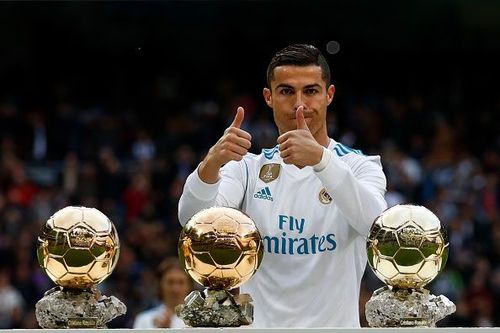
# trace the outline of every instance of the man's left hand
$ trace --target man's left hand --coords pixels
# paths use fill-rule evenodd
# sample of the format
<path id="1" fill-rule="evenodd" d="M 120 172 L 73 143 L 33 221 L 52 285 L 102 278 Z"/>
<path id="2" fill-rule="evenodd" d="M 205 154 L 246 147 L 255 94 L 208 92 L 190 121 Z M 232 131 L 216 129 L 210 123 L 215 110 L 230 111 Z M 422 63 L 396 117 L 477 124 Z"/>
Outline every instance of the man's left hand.
<path id="1" fill-rule="evenodd" d="M 297 107 L 296 115 L 297 129 L 285 133 L 278 137 L 277 141 L 279 145 L 280 155 L 286 164 L 292 164 L 300 168 L 307 166 L 313 166 L 320 162 L 323 152 L 323 148 L 315 139 L 309 129 L 305 120 L 303 110 L 303 106 Z"/>

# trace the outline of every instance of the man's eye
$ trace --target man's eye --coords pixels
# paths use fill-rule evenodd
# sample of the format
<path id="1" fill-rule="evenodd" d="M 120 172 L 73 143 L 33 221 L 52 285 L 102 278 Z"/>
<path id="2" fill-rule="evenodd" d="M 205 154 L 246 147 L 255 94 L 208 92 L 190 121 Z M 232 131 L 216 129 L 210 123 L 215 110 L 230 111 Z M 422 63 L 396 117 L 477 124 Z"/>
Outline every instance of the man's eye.
<path id="1" fill-rule="evenodd" d="M 313 95 L 319 92 L 318 91 L 318 90 L 314 88 L 308 88 L 310 89 L 306 89 L 305 92 L 308 95 Z"/>
<path id="2" fill-rule="evenodd" d="M 285 95 L 289 95 L 293 94 L 293 90 L 288 88 L 284 88 L 280 90 L 280 94 Z"/>

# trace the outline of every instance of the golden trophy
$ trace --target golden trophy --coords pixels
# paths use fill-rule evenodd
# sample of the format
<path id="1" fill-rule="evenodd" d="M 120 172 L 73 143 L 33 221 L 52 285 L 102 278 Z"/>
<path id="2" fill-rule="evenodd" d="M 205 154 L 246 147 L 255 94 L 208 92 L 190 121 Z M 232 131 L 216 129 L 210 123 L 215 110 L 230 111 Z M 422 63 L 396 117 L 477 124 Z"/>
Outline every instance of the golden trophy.
<path id="1" fill-rule="evenodd" d="M 179 241 L 179 257 L 181 264 L 192 278 L 207 289 L 201 291 L 195 290 L 187 296 L 184 303 L 176 308 L 176 313 L 188 326 L 197 327 L 234 327 L 251 324 L 253 320 L 253 308 L 251 296 L 247 294 L 233 295 L 228 291 L 238 287 L 251 278 L 261 263 L 263 255 L 262 238 L 255 224 L 247 215 L 236 209 L 225 207 L 213 207 L 201 211 L 194 215 L 183 228 Z"/>
<path id="2" fill-rule="evenodd" d="M 423 206 L 409 205 L 397 205 L 388 209 L 374 220 L 367 243 L 368 262 L 376 276 L 387 285 L 375 291 L 370 299 L 366 304 L 365 312 L 368 323 L 371 327 L 435 327 L 436 322 L 453 313 L 456 309 L 455 305 L 443 295 L 435 296 L 423 287 L 434 279 L 445 266 L 449 250 L 447 235 L 436 215 Z"/>
<path id="3" fill-rule="evenodd" d="M 92 208 L 69 206 L 58 211 L 44 224 L 38 239 L 38 246 L 37 253 L 39 264 L 43 270 L 58 286 L 47 291 L 42 299 L 37 302 L 35 314 L 39 325 L 43 328 L 105 328 L 107 322 L 127 311 L 125 305 L 114 296 L 109 297 L 101 295 L 95 286 L 109 276 L 115 267 L 119 256 L 119 239 L 113 223 L 99 210 Z"/>

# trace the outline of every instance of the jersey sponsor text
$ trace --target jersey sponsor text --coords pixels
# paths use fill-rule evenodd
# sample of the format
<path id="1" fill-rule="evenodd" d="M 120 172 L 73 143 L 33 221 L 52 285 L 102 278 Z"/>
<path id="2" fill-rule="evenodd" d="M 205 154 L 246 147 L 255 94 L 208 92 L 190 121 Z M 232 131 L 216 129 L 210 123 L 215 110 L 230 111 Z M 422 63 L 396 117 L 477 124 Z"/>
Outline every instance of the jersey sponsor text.
<path id="1" fill-rule="evenodd" d="M 286 231 L 287 231 L 301 235 L 304 231 L 306 223 L 305 218 L 296 218 L 292 216 L 284 215 L 279 215 L 278 220 L 278 228 L 282 231 L 281 236 L 264 236 L 263 238 L 265 247 L 264 248 L 267 252 L 276 254 L 299 255 L 318 254 L 318 253 L 335 251 L 337 244 L 335 238 L 335 234 L 331 233 L 324 235 L 318 235 L 314 234 L 306 237 L 291 237 L 294 235 L 287 235 Z"/>

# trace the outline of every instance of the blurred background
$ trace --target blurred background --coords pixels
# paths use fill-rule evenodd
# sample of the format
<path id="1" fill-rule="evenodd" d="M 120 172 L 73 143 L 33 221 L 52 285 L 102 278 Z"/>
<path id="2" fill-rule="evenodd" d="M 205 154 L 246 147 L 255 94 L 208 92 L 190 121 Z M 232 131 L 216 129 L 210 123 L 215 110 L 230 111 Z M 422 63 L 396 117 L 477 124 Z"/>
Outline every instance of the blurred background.
<path id="1" fill-rule="evenodd" d="M 330 63 L 336 95 L 328 116 L 330 136 L 367 154 L 380 154 L 388 180 L 387 200 L 390 206 L 399 203 L 421 203 L 436 213 L 447 227 L 450 237 L 450 254 L 446 269 L 430 286 L 431 292 L 444 294 L 457 304 L 457 313 L 438 324 L 445 326 L 500 326 L 500 67 L 500 2 L 483 0 L 467 1 L 311 1 L 47 2 L 1 2 L 0 12 L 0 328 L 35 328 L 34 305 L 52 285 L 40 270 L 36 258 L 36 239 L 41 226 L 55 211 L 70 204 L 100 208 L 116 224 L 122 243 L 120 260 L 114 273 L 100 287 L 103 293 L 120 298 L 128 307 L 128 314 L 112 321 L 109 327 L 131 327 L 137 313 L 158 304 L 156 268 L 163 259 L 176 255 L 176 244 L 180 228 L 177 218 L 177 204 L 185 179 L 231 121 L 238 105 L 246 107 L 244 127 L 253 134 L 253 152 L 275 145 L 276 129 L 261 95 L 267 64 L 274 52 L 293 42 L 312 43 L 322 50 Z M 361 306 L 381 284 L 368 270 L 364 279 Z"/>

